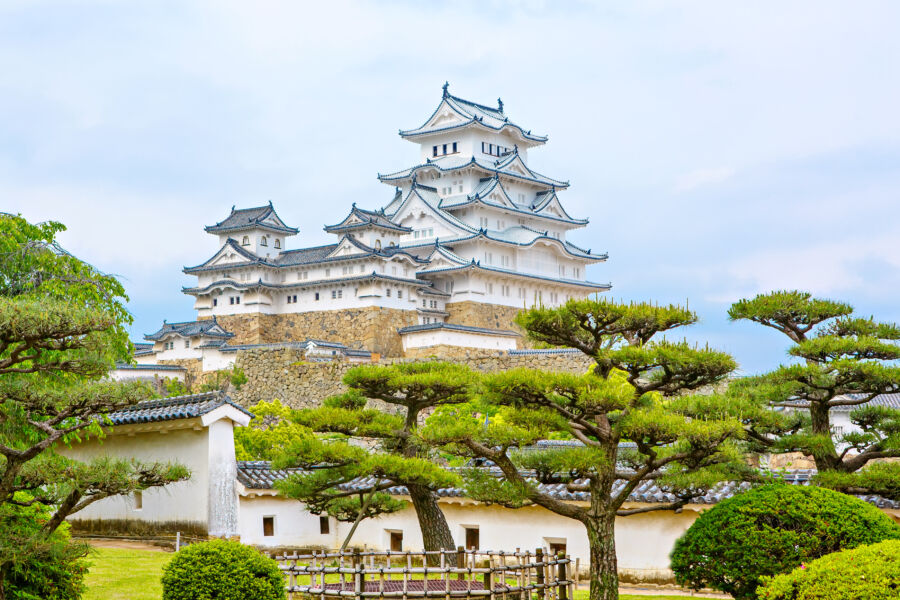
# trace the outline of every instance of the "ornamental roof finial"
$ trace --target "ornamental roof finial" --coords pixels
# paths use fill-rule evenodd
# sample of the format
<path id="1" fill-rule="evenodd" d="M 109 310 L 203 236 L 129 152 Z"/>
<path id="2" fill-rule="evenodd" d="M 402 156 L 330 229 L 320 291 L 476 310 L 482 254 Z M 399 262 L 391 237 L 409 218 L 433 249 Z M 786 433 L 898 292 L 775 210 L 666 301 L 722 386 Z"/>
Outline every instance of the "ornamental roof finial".
<path id="1" fill-rule="evenodd" d="M 449 82 L 445 81 L 445 83 L 442 87 L 443 93 L 443 97 L 445 97 L 446 98 L 449 94 L 448 90 L 449 84 Z"/>
<path id="2" fill-rule="evenodd" d="M 502 113 L 504 109 L 504 105 L 502 99 L 498 97 L 497 101 L 498 105 L 498 111 Z"/>

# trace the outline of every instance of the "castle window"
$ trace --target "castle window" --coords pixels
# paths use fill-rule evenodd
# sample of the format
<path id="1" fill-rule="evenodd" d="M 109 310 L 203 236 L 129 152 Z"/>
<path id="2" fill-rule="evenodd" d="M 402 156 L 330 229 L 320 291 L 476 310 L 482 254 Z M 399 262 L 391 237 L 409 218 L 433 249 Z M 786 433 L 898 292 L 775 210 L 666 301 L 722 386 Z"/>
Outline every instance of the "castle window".
<path id="1" fill-rule="evenodd" d="M 314 296 L 314 300 L 317 301 L 320 299 L 320 294 L 319 292 L 315 292 Z"/>
<path id="2" fill-rule="evenodd" d="M 242 239 L 242 246 L 249 246 L 250 244 L 250 240 L 249 236 L 244 235 Z"/>
<path id="3" fill-rule="evenodd" d="M 184 345 L 185 349 L 190 348 L 191 344 L 189 339 L 187 340 L 185 340 Z"/>
<path id="4" fill-rule="evenodd" d="M 320 534 L 330 534 L 330 521 L 328 515 L 319 517 L 320 529 Z"/>
<path id="5" fill-rule="evenodd" d="M 213 307 L 217 306 L 217 298 L 213 298 L 212 303 Z"/>
<path id="6" fill-rule="evenodd" d="M 427 308 L 427 300 L 423 298 L 422 303 L 423 308 Z"/>
<path id="7" fill-rule="evenodd" d="M 280 239 L 275 239 L 274 244 L 274 248 L 279 249 L 281 248 L 281 244 Z"/>
<path id="8" fill-rule="evenodd" d="M 332 290 L 331 293 L 331 297 L 332 299 L 336 299 L 337 298 L 337 294 L 336 290 Z"/>
<path id="9" fill-rule="evenodd" d="M 455 153 L 458 151 L 457 148 L 457 142 L 453 142 L 452 145 L 452 152 Z"/>
<path id="10" fill-rule="evenodd" d="M 266 516 L 262 518 L 263 532 L 263 536 L 268 537 L 274 536 L 274 516 Z"/>
<path id="11" fill-rule="evenodd" d="M 447 153 L 447 149 L 448 145 L 447 144 L 443 144 L 442 150 L 443 148 L 443 154 L 446 155 Z"/>
<path id="12" fill-rule="evenodd" d="M 287 302 L 288 304 L 292 302 L 292 298 L 289 294 L 287 297 Z"/>
<path id="13" fill-rule="evenodd" d="M 261 236 L 260 241 L 260 245 L 263 246 L 267 246 L 267 237 L 265 236 Z"/>
<path id="14" fill-rule="evenodd" d="M 391 297 L 391 290 L 392 289 L 388 288 L 386 290 L 386 295 L 387 297 Z"/>
<path id="15" fill-rule="evenodd" d="M 438 146 L 436 145 L 434 146 L 433 147 L 433 157 L 437 157 L 438 155 Z"/>
<path id="16" fill-rule="evenodd" d="M 235 297 L 229 297 L 230 303 L 232 305 L 236 304 L 235 303 Z"/>
<path id="17" fill-rule="evenodd" d="M 403 296 L 403 291 L 398 289 L 397 293 L 397 297 L 400 298 L 404 297 Z"/>
<path id="18" fill-rule="evenodd" d="M 380 239 L 376 239 L 375 244 L 375 250 L 380 251 L 382 247 Z"/>

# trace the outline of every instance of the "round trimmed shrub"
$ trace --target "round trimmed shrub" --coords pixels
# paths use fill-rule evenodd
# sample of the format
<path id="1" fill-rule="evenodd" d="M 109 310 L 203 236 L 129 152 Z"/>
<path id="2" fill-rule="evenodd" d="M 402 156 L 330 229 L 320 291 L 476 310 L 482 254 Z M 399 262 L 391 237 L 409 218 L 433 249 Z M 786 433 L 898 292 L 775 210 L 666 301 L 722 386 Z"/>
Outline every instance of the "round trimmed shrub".
<path id="1" fill-rule="evenodd" d="M 163 600 L 285 600 L 285 581 L 276 561 L 263 555 L 255 549 L 232 541 L 214 540 L 207 542 L 191 545 L 177 553 L 171 561 L 164 567 L 162 576 Z"/>
<path id="2" fill-rule="evenodd" d="M 843 599 L 894 600 L 900 597 L 900 540 L 891 540 L 880 543 L 835 553 L 820 558 L 802 566 L 789 573 L 770 578 L 764 578 L 761 586 L 758 590 L 758 597 L 762 600 L 839 600 Z"/>
<path id="3" fill-rule="evenodd" d="M 740 599 L 754 599 L 761 577 L 786 573 L 802 564 L 833 552 L 900 537 L 900 527 L 877 508 L 857 498 L 823 488 L 770 484 L 753 489 L 726 500 L 701 514 L 675 545 L 671 558 L 671 565 L 679 584 L 695 589 L 712 587 Z"/>

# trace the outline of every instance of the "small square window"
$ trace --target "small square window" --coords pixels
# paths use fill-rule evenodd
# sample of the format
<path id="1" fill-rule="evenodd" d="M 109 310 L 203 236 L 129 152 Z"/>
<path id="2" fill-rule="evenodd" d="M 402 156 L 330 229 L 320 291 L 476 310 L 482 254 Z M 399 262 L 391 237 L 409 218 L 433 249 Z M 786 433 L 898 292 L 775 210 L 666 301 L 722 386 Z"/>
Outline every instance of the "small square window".
<path id="1" fill-rule="evenodd" d="M 212 304 L 214 307 L 217 306 L 217 298 L 214 298 L 212 302 Z"/>
<path id="2" fill-rule="evenodd" d="M 241 299 L 239 295 L 238 297 L 235 297 L 235 304 L 240 304 Z"/>
<path id="3" fill-rule="evenodd" d="M 403 296 L 403 294 L 402 290 L 398 290 L 397 292 L 397 296 L 398 298 L 402 298 Z"/>
<path id="4" fill-rule="evenodd" d="M 318 301 L 320 298 L 320 293 L 316 291 L 314 297 L 315 301 Z"/>
<path id="5" fill-rule="evenodd" d="M 185 340 L 184 345 L 185 348 L 190 348 L 190 340 Z"/>
<path id="6" fill-rule="evenodd" d="M 330 534 L 330 520 L 328 516 L 320 516 L 319 518 L 320 530 L 320 534 Z"/>
<path id="7" fill-rule="evenodd" d="M 438 146 L 436 145 L 434 146 L 433 147 L 433 157 L 439 156 L 438 155 Z"/>
<path id="8" fill-rule="evenodd" d="M 274 536 L 274 516 L 267 516 L 262 518 L 263 532 L 263 536 L 268 537 Z"/>
<path id="9" fill-rule="evenodd" d="M 453 142 L 452 147 L 453 154 L 457 152 L 457 142 Z"/>
<path id="10" fill-rule="evenodd" d="M 403 549 L 403 535 L 402 531 L 389 531 L 390 547 L 391 551 L 401 552 Z"/>

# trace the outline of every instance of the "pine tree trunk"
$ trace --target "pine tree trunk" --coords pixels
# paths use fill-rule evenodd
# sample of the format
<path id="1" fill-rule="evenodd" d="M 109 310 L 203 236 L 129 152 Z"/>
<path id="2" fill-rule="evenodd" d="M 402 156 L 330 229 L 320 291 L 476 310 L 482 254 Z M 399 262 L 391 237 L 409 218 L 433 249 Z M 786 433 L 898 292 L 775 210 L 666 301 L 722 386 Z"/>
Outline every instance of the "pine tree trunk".
<path id="1" fill-rule="evenodd" d="M 454 541 L 445 517 L 438 504 L 436 496 L 426 487 L 415 485 L 407 485 L 408 489 L 418 520 L 423 539 L 425 551 L 435 551 L 443 549 L 450 550 L 455 550 Z M 437 565 L 440 557 L 436 555 L 428 555 L 428 565 Z M 447 555 L 447 560 L 453 560 L 451 564 L 455 565 L 455 552 L 451 555 Z"/>
<path id="2" fill-rule="evenodd" d="M 615 513 L 585 522 L 589 544 L 590 562 L 590 600 L 619 600 L 618 585 L 617 560 L 614 532 L 615 522 Z"/>
<path id="3" fill-rule="evenodd" d="M 810 405 L 811 430 L 813 434 L 817 435 L 828 436 L 831 440 L 831 431 L 829 409 L 824 403 L 812 401 Z M 812 453 L 818 472 L 833 470 L 837 469 L 841 461 L 833 444 L 827 447 L 817 446 Z"/>

